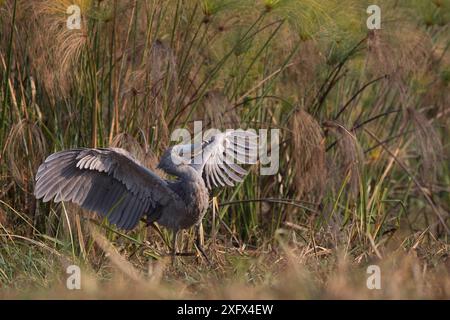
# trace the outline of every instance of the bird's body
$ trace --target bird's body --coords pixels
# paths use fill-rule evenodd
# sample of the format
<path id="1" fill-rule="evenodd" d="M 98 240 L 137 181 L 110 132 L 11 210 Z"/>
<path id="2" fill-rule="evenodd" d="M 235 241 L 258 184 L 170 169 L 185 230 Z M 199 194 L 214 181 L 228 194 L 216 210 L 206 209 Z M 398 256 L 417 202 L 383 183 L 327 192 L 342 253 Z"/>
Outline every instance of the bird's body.
<path id="1" fill-rule="evenodd" d="M 171 213 L 163 211 L 168 209 L 161 208 L 161 216 L 156 221 L 158 224 L 175 231 L 182 229 L 187 229 L 195 225 L 198 225 L 202 220 L 208 208 L 209 200 L 209 192 L 201 176 L 196 179 L 178 179 L 172 182 L 169 182 L 169 186 L 172 191 L 179 196 L 180 200 L 185 204 L 184 210 L 176 211 Z"/>
<path id="2" fill-rule="evenodd" d="M 224 160 L 237 159 L 251 150 L 255 150 L 254 143 L 242 143 L 242 138 L 254 137 L 256 134 L 246 131 L 237 131 L 233 133 L 218 133 L 200 145 L 177 145 L 168 149 L 163 155 L 158 167 L 176 179 L 166 180 L 142 165 L 125 150 L 118 148 L 75 149 L 58 152 L 49 156 L 39 168 L 36 176 L 35 197 L 46 202 L 52 199 L 56 202 L 71 201 L 88 210 L 96 212 L 121 229 L 128 230 L 135 228 L 139 221 L 145 216 L 148 224 L 155 222 L 174 231 L 176 236 L 177 231 L 200 224 L 207 210 L 209 201 L 209 190 L 213 184 L 217 186 L 232 185 L 236 182 L 240 182 L 247 172 L 236 164 Z M 193 150 L 194 154 L 188 158 L 183 155 Z M 235 138 L 241 138 L 239 143 Z"/>

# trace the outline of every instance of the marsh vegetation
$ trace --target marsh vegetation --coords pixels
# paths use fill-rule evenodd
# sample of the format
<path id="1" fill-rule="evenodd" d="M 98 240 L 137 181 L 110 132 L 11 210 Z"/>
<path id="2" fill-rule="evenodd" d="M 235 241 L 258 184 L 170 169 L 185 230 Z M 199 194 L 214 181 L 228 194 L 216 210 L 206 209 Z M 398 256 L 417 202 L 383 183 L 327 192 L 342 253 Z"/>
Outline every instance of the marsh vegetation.
<path id="1" fill-rule="evenodd" d="M 128 0 L 5 0 L 0 6 L 0 297 L 215 298 L 450 298 L 450 168 L 449 164 L 450 106 L 450 0 L 376 1 L 381 8 L 382 30 L 367 30 L 367 8 L 373 1 L 339 0 L 150 0 L 146 1 Z M 37 168 L 50 153 L 74 147 L 123 147 L 154 171 L 160 154 L 171 144 L 170 135 L 177 127 L 192 130 L 195 120 L 202 120 L 205 128 L 280 128 L 279 173 L 262 177 L 257 165 L 237 188 L 216 190 L 204 223 L 205 246 L 214 264 L 208 266 L 201 256 L 180 258 L 174 267 L 167 260 L 169 233 L 159 233 L 143 224 L 127 234 L 69 204 L 45 204 L 33 198 L 34 178 Z M 78 264 L 83 271 L 82 290 L 69 291 L 65 287 L 67 265 Z M 382 276 L 382 290 L 366 289 L 367 265 L 380 265 Z M 67 29 L 67 8 L 75 3 L 81 10 L 81 29 Z M 193 251 L 194 231 L 185 231 L 179 244 L 181 250 Z"/>

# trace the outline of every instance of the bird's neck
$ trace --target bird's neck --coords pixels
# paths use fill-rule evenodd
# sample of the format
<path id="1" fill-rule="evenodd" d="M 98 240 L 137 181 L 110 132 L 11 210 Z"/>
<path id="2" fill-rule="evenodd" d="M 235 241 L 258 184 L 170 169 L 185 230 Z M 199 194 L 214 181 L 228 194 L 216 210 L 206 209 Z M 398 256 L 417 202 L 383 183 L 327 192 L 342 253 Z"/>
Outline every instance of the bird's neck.
<path id="1" fill-rule="evenodd" d="M 194 181 L 202 178 L 195 169 L 188 165 L 182 165 L 180 166 L 173 166 L 169 168 L 166 168 L 164 171 L 169 174 L 177 177 L 183 180 L 190 180 Z"/>

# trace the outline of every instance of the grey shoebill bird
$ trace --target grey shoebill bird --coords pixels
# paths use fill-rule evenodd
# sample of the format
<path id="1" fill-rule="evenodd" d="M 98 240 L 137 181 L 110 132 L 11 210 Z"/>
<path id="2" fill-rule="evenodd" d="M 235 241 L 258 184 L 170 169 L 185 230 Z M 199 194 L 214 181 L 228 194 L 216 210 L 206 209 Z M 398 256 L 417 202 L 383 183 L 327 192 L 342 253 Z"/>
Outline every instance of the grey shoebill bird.
<path id="1" fill-rule="evenodd" d="M 177 179 L 166 180 L 142 165 L 125 150 L 118 148 L 75 149 L 58 152 L 50 155 L 38 169 L 36 176 L 35 197 L 46 202 L 51 200 L 55 202 L 70 201 L 87 210 L 94 211 L 122 230 L 132 230 L 142 218 L 146 216 L 147 226 L 155 222 L 173 231 L 172 253 L 175 257 L 177 232 L 196 225 L 197 231 L 209 205 L 209 190 L 214 186 L 222 187 L 226 185 L 233 186 L 235 182 L 241 182 L 247 173 L 237 162 L 244 163 L 248 153 L 257 150 L 256 135 L 250 131 L 236 130 L 217 134 L 199 144 L 185 144 L 172 146 L 163 154 L 158 167 Z M 197 232 L 196 245 L 203 255 L 206 256 L 201 246 Z"/>

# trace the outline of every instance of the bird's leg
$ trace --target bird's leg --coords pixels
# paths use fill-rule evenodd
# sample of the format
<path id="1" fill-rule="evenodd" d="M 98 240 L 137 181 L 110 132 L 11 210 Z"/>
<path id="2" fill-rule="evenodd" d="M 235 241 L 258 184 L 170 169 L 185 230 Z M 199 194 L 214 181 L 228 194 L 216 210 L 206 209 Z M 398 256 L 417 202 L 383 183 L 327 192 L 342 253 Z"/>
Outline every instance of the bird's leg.
<path id="1" fill-rule="evenodd" d="M 175 230 L 173 232 L 172 247 L 172 252 L 171 250 L 172 257 L 172 265 L 176 264 L 175 263 L 176 255 L 176 245 L 178 232 L 179 231 Z"/>
<path id="2" fill-rule="evenodd" d="M 202 240 L 203 236 L 202 231 L 202 225 L 200 222 L 200 224 L 196 226 L 196 240 L 195 244 L 197 248 L 208 263 L 209 264 L 211 265 L 211 261 L 210 260 L 206 254 L 203 247 Z"/>
<path id="3" fill-rule="evenodd" d="M 150 222 L 152 223 L 147 224 L 147 227 L 152 227 L 158 234 L 167 246 L 169 246 L 169 245 L 166 238 L 163 234 L 160 229 L 156 224 L 155 222 Z"/>

